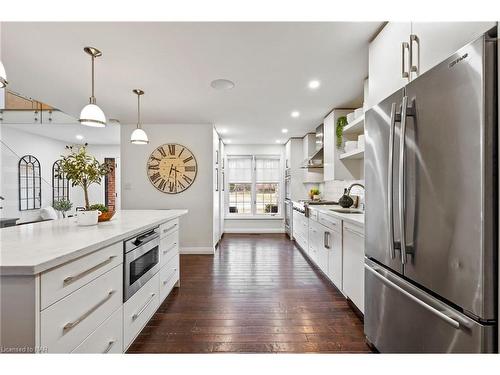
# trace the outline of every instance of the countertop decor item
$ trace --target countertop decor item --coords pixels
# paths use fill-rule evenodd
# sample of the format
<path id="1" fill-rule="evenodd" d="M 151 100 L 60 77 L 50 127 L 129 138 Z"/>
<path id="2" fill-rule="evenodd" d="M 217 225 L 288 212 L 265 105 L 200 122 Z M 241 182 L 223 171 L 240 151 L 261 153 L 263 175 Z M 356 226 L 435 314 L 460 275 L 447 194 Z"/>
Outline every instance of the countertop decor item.
<path id="1" fill-rule="evenodd" d="M 348 189 L 346 188 L 345 187 L 343 196 L 340 198 L 338 202 L 340 206 L 344 208 L 348 208 L 352 206 L 354 202 L 352 198 L 348 195 Z"/>
<path id="2" fill-rule="evenodd" d="M 89 186 L 93 184 L 100 184 L 103 177 L 113 170 L 113 164 L 101 163 L 93 156 L 87 153 L 86 144 L 82 146 L 65 146 L 69 153 L 68 155 L 63 155 L 61 161 L 61 168 L 67 179 L 71 181 L 72 186 L 79 186 L 84 190 L 85 208 L 86 210 L 90 210 L 88 191 Z"/>
<path id="3" fill-rule="evenodd" d="M 64 219 L 66 216 L 66 212 L 70 210 L 72 208 L 73 204 L 68 200 L 64 199 L 59 199 L 61 200 L 57 200 L 53 203 L 53 207 L 56 211 L 61 212 L 61 213 Z"/>
<path id="4" fill-rule="evenodd" d="M 114 210 L 110 210 L 109 207 L 106 206 L 102 204 L 94 204 L 90 206 L 91 211 L 92 210 L 97 210 L 101 212 L 101 215 L 98 216 L 98 222 L 103 222 L 108 221 L 114 216 L 115 212 Z"/>
<path id="5" fill-rule="evenodd" d="M 342 116 L 337 119 L 336 128 L 336 144 L 337 148 L 341 148 L 342 147 L 343 135 L 343 127 L 348 124 L 346 116 Z"/>
<path id="6" fill-rule="evenodd" d="M 311 188 L 309 192 L 309 196 L 311 200 L 319 200 L 320 194 L 320 192 L 318 188 Z"/>

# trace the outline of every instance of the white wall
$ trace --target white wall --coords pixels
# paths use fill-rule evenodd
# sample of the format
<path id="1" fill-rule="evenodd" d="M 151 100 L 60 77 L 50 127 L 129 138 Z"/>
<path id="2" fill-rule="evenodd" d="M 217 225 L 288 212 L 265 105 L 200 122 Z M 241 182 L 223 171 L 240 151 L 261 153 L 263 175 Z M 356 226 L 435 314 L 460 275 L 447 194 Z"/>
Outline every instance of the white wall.
<path id="1" fill-rule="evenodd" d="M 224 233 L 284 233 L 284 170 L 285 146 L 280 144 L 272 145 L 236 145 L 226 144 L 224 150 L 224 156 L 233 155 L 280 155 L 282 169 L 280 202 L 281 214 L 279 218 L 254 218 L 250 219 L 230 218 L 225 217 L 224 224 Z M 223 204 L 227 205 L 227 200 L 225 199 Z"/>
<path id="2" fill-rule="evenodd" d="M 144 129 L 147 133 L 150 141 L 149 145 L 134 145 L 129 142 L 130 135 L 135 126 L 131 125 L 122 125 L 121 132 L 121 145 L 122 209 L 188 209 L 189 213 L 181 218 L 180 240 L 181 252 L 186 253 L 213 253 L 213 196 L 212 155 L 213 149 L 212 130 L 212 124 L 155 124 L 153 125 L 144 125 Z M 198 167 L 198 172 L 195 180 L 191 187 L 181 193 L 172 195 L 160 192 L 149 181 L 146 169 L 147 160 L 152 151 L 159 146 L 167 143 L 177 143 L 188 147 L 197 159 Z"/>
<path id="3" fill-rule="evenodd" d="M 39 210 L 18 211 L 18 166 L 19 158 L 27 154 L 33 155 L 40 161 L 42 178 L 42 207 L 52 206 L 52 164 L 65 153 L 66 142 L 17 130 L 14 125 L 0 125 L 1 153 L 1 195 L 6 199 L 0 203 L 4 207 L 0 212 L 2 217 L 17 217 L 21 219 L 17 223 L 39 220 Z M 89 145 L 87 150 L 101 162 L 107 157 L 119 159 L 120 155 L 119 145 Z M 104 178 L 101 185 L 92 185 L 89 189 L 89 199 L 91 203 L 104 203 Z M 70 200 L 73 204 L 73 210 L 78 206 L 84 206 L 83 190 L 78 186 L 70 189 Z M 117 191 L 119 191 L 119 171 L 116 173 Z"/>

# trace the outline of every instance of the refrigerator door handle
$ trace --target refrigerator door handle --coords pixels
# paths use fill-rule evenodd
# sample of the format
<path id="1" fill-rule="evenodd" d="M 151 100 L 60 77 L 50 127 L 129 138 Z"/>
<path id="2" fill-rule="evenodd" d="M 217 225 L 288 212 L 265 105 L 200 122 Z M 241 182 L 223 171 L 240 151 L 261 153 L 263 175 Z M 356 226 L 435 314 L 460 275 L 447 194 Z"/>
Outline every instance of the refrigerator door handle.
<path id="1" fill-rule="evenodd" d="M 398 291 L 413 301 L 417 304 L 438 317 L 456 329 L 460 329 L 460 323 L 432 306 L 426 303 L 407 291 L 385 277 L 378 272 L 367 264 L 365 262 L 365 269 L 370 272 L 388 286 Z"/>
<path id="2" fill-rule="evenodd" d="M 388 241 L 389 245 L 389 250 L 391 259 L 395 259 L 396 255 L 395 253 L 394 234 L 394 225 L 393 202 L 393 177 L 394 155 L 394 137 L 396 118 L 396 103 L 392 103 L 391 108 L 390 129 L 389 136 L 388 179 L 387 185 L 388 197 L 387 203 L 388 217 L 388 226 L 389 228 L 388 233 L 389 237 Z"/>
<path id="3" fill-rule="evenodd" d="M 407 255 L 413 253 L 413 250 L 407 247 L 406 238 L 406 176 L 405 169 L 406 147 L 406 133 L 407 117 L 414 117 L 415 112 L 413 107 L 408 107 L 408 97 L 404 95 L 402 102 L 402 106 L 400 119 L 401 123 L 400 140 L 399 171 L 399 219 L 401 243 L 400 245 L 401 251 L 401 258 L 402 264 L 407 264 Z"/>

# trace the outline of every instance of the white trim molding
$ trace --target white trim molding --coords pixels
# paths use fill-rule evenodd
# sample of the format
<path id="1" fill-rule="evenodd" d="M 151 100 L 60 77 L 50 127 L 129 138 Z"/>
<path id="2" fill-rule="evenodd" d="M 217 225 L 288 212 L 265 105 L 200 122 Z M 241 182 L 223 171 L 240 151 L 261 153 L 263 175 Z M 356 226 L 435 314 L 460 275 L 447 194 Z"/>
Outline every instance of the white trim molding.
<path id="1" fill-rule="evenodd" d="M 225 228 L 224 233 L 246 234 L 258 234 L 277 233 L 285 233 L 285 229 L 283 228 Z"/>
<path id="2" fill-rule="evenodd" d="M 180 250 L 179 254 L 190 255 L 211 255 L 215 254 L 215 249 L 212 247 L 182 247 Z"/>

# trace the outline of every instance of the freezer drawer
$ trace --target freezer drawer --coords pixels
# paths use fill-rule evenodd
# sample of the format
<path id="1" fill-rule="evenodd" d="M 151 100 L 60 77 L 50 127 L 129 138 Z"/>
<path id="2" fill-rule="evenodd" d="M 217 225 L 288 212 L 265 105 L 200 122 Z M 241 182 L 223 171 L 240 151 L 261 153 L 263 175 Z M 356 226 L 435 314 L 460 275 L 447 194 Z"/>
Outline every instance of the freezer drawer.
<path id="1" fill-rule="evenodd" d="M 455 310 L 392 273 L 384 268 L 365 258 L 365 311 L 364 330 L 368 340 L 382 353 L 490 353 L 495 352 L 495 343 L 496 327 L 482 325 Z"/>

